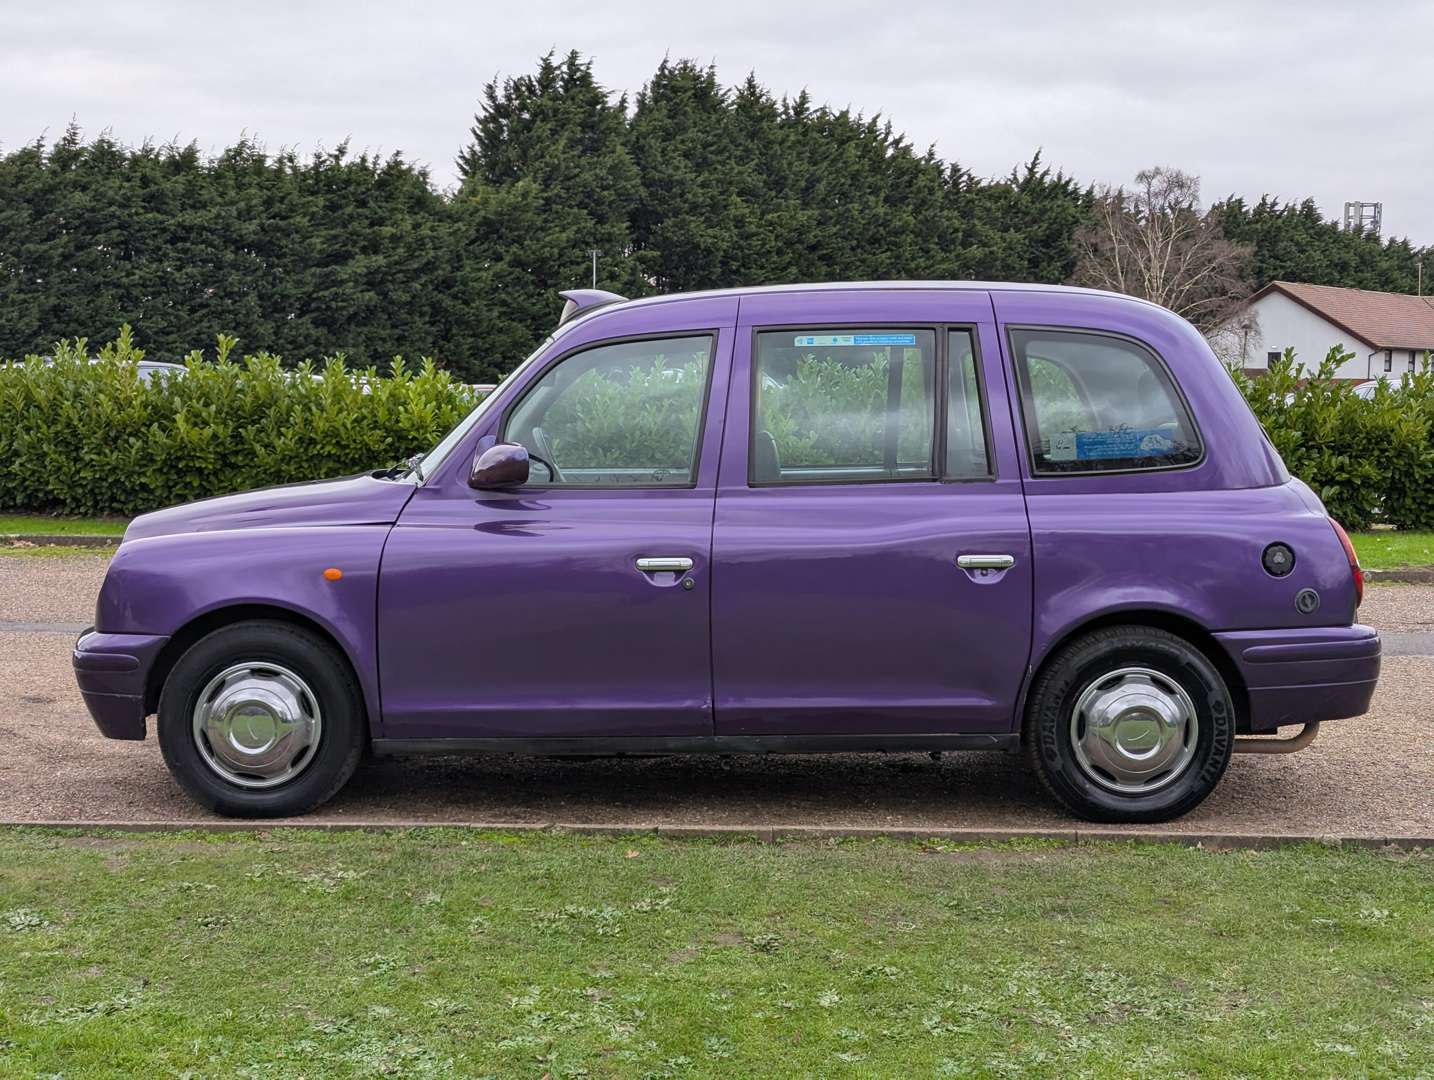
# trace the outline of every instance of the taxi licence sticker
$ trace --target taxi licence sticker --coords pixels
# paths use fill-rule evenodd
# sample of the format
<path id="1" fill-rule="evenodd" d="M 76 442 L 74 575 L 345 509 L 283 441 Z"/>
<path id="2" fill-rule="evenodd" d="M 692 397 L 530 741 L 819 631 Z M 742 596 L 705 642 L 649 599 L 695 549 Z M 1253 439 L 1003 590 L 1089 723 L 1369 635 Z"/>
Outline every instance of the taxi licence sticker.
<path id="1" fill-rule="evenodd" d="M 1145 428 L 1108 431 L 1068 431 L 1054 433 L 1050 439 L 1050 448 L 1045 457 L 1050 461 L 1073 461 L 1127 459 L 1164 456 L 1174 452 L 1175 446 L 1169 428 Z"/>
<path id="2" fill-rule="evenodd" d="M 866 334 L 797 335 L 794 340 L 794 347 L 873 346 L 897 345 L 912 346 L 916 345 L 916 335 L 912 333 L 876 333 Z"/>

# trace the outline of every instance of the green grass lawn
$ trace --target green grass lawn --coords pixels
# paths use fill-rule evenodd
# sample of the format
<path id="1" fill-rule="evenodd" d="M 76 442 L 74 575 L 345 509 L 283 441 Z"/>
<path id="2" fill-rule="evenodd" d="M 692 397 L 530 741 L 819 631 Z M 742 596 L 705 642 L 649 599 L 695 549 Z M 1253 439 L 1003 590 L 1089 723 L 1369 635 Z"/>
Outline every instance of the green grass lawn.
<path id="1" fill-rule="evenodd" d="M 19 546 L 13 543 L 0 542 L 0 557 L 61 558 L 80 556 L 101 556 L 108 558 L 114 556 L 115 548 L 110 546 L 48 545 Z"/>
<path id="2" fill-rule="evenodd" d="M 1177 846 L 1027 844 L 977 847 L 874 841 L 782 844 L 442 831 L 131 836 L 0 832 L 0 1076 L 405 1076 L 598 1077 L 1290 1075 L 1422 1075 L 1434 1070 L 1434 857 L 1312 847 L 1221 854 Z"/>
<path id="3" fill-rule="evenodd" d="M 115 536 L 122 535 L 129 522 L 124 518 L 82 518 L 27 514 L 0 515 L 0 534 Z"/>
<path id="4" fill-rule="evenodd" d="M 1407 532 L 1388 530 L 1378 530 L 1352 534 L 1351 538 L 1363 567 L 1367 569 L 1393 569 L 1402 567 L 1434 565 L 1434 532 Z"/>

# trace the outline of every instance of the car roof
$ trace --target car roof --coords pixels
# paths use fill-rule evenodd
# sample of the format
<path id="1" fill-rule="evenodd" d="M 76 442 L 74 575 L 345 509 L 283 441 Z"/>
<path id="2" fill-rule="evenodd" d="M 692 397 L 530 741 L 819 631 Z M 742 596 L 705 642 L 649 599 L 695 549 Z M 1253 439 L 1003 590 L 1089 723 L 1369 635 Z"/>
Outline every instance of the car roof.
<path id="1" fill-rule="evenodd" d="M 585 321 L 591 316 L 691 300 L 718 298 L 742 298 L 762 295 L 845 292 L 922 291 L 985 291 L 1022 292 L 1112 298 L 1166 310 L 1150 301 L 1115 292 L 1067 285 L 959 280 L 895 280 L 887 281 L 803 283 L 737 287 L 661 294 L 630 299 L 596 291 L 582 291 L 592 299 L 569 313 L 563 326 Z"/>

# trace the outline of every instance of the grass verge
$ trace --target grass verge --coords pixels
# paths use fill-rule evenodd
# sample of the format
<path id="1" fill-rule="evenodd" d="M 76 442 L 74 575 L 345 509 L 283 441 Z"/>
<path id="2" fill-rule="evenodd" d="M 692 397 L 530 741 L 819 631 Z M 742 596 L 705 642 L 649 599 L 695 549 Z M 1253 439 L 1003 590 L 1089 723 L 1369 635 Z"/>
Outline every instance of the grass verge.
<path id="1" fill-rule="evenodd" d="M 82 518 L 27 514 L 0 515 L 0 534 L 41 535 L 117 536 L 123 534 L 130 520 L 123 518 Z"/>
<path id="2" fill-rule="evenodd" d="M 1378 530 L 1352 534 L 1351 539 L 1354 544 L 1362 566 L 1367 569 L 1393 569 L 1434 565 L 1434 532 L 1405 532 L 1390 530 Z"/>
<path id="3" fill-rule="evenodd" d="M 66 545 L 42 545 L 23 542 L 0 542 L 0 557 L 54 558 L 76 556 L 100 556 L 108 558 L 113 556 L 115 551 L 114 547 Z"/>
<path id="4" fill-rule="evenodd" d="M 1021 844 L 971 847 L 872 841 L 783 844 L 455 832 L 93 835 L 14 830 L 0 835 L 0 1074 L 331 1076 L 335 1075 L 620 1077 L 1283 1074 L 1296 1062 L 1312 1075 L 1414 1075 L 1434 1069 L 1434 857 L 1311 847 L 1219 854 L 1177 846 Z"/>

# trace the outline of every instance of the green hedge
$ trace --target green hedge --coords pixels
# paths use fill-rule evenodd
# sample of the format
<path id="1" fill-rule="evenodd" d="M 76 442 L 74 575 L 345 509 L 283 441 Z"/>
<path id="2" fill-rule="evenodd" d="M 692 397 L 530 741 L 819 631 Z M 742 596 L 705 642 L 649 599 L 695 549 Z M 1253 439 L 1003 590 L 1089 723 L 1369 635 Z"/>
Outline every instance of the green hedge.
<path id="1" fill-rule="evenodd" d="M 196 351 L 186 358 L 187 375 L 141 381 L 135 362 L 143 357 L 126 329 L 90 363 L 84 340 L 58 345 L 50 365 L 35 356 L 0 369 L 0 508 L 88 515 L 129 515 L 212 495 L 387 466 L 429 448 L 473 406 L 477 395 L 426 360 L 416 372 L 395 358 L 389 375 L 346 369 L 341 356 L 287 370 L 273 354 L 235 357 L 235 339 L 221 337 L 212 362 Z"/>
<path id="2" fill-rule="evenodd" d="M 1362 529 L 1379 519 L 1403 529 L 1434 529 L 1434 376 L 1427 353 L 1422 370 L 1394 382 L 1381 382 L 1372 401 L 1355 397 L 1352 383 L 1334 379 L 1335 370 L 1354 355 L 1334 347 L 1313 375 L 1304 376 L 1291 349 L 1264 375 L 1253 379 L 1235 371 L 1233 376 L 1292 473 L 1307 482 L 1321 497 L 1330 513 L 1349 529 Z"/>
<path id="3" fill-rule="evenodd" d="M 790 377 L 761 382 L 759 424 L 773 435 L 782 466 L 813 467 L 838 466 L 880 466 L 884 461 L 890 365 L 894 348 L 875 349 L 865 364 L 844 363 L 830 356 L 804 355 L 797 359 Z M 924 386 L 922 350 L 909 347 L 898 354 L 900 393 L 898 459 L 903 462 L 924 461 L 930 452 L 932 415 L 929 390 Z"/>
<path id="4" fill-rule="evenodd" d="M 386 377 L 371 369 L 350 371 L 339 356 L 286 371 L 273 354 L 234 357 L 235 339 L 220 337 L 214 360 L 192 352 L 184 376 L 141 382 L 134 362 L 141 358 L 126 329 L 90 363 L 83 340 L 57 346 L 52 365 L 35 358 L 0 367 L 0 506 L 3 510 L 126 515 L 222 493 L 384 467 L 430 447 L 472 407 L 477 395 L 426 360 L 416 372 L 395 358 Z M 1351 355 L 1333 348 L 1314 375 L 1304 377 L 1291 351 L 1260 378 L 1232 374 L 1293 474 L 1307 481 L 1338 520 L 1355 530 L 1381 519 L 1404 529 L 1434 529 L 1434 375 L 1427 357 L 1422 371 L 1381 387 L 1372 401 L 1361 400 L 1333 372 Z M 764 395 L 764 421 L 804 447 L 813 462 L 844 459 L 853 449 L 842 440 L 871 440 L 860 425 L 836 434 L 804 421 L 816 396 L 827 406 L 832 394 L 879 417 L 885 394 L 885 368 L 829 370 L 809 358 L 787 384 Z M 659 365 L 635 391 L 629 380 L 605 395 L 606 408 L 584 410 L 563 433 L 614 455 L 666 461 L 662 445 L 633 449 L 630 442 L 660 441 L 672 425 L 651 422 L 677 406 L 697 408 L 695 391 L 673 406 L 674 389 L 699 386 L 696 370 L 681 377 Z"/>

